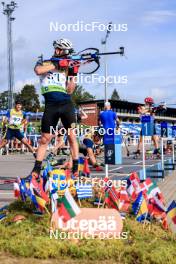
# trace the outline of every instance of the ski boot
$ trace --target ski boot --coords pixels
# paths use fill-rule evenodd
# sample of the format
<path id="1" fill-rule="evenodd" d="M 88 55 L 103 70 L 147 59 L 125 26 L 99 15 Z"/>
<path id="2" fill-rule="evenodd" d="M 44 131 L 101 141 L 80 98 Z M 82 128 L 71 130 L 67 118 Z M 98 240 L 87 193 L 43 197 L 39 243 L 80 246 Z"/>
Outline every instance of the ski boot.
<path id="1" fill-rule="evenodd" d="M 153 154 L 153 158 L 156 159 L 160 159 L 161 157 L 160 150 L 161 149 L 157 148 L 155 150 L 154 148 Z"/>
<path id="2" fill-rule="evenodd" d="M 134 154 L 133 159 L 137 159 L 141 154 L 141 152 L 142 151 L 138 150 L 132 153 Z"/>

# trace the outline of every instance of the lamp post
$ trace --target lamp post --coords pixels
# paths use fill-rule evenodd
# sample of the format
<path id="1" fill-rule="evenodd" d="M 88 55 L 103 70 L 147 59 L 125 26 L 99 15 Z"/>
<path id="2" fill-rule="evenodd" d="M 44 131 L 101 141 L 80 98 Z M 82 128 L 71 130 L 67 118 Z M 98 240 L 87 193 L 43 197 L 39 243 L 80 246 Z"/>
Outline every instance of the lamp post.
<path id="1" fill-rule="evenodd" d="M 12 35 L 12 23 L 15 19 L 16 18 L 12 17 L 12 14 L 17 6 L 17 3 L 13 1 L 11 1 L 10 4 L 5 4 L 5 2 L 2 2 L 3 10 L 3 14 L 7 16 L 7 44 L 8 62 L 8 107 L 10 110 L 13 106 L 13 98 L 14 80 L 14 73 L 13 58 L 13 54 Z"/>
<path id="2" fill-rule="evenodd" d="M 107 88 L 107 60 L 105 55 L 104 60 L 104 71 L 105 79 L 104 94 L 105 102 L 108 101 Z M 112 22 L 109 22 L 107 32 L 106 30 L 106 35 L 105 37 L 101 42 L 102 45 L 104 45 L 104 52 L 106 52 L 106 48 L 107 40 L 111 31 L 112 27 Z"/>

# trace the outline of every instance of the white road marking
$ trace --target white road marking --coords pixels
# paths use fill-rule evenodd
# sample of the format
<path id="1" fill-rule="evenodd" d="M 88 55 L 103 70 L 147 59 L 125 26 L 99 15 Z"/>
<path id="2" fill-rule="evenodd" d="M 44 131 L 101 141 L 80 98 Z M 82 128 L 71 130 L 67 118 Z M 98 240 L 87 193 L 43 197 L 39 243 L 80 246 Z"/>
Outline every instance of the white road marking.
<path id="1" fill-rule="evenodd" d="M 122 165 L 121 167 L 117 167 L 113 169 L 107 171 L 109 171 L 110 172 L 121 169 L 122 168 L 124 167 Z"/>
<path id="2" fill-rule="evenodd" d="M 138 161 L 131 164 L 137 165 L 136 164 L 142 163 L 142 161 Z"/>

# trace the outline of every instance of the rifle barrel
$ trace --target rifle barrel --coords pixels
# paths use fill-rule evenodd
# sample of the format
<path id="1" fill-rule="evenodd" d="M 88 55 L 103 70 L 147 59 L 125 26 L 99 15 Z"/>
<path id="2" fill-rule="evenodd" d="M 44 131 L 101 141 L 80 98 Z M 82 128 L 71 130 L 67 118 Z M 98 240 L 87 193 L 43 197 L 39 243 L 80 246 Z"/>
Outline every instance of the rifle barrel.
<path id="1" fill-rule="evenodd" d="M 99 56 L 104 55 L 108 55 L 119 54 L 123 55 L 125 53 L 122 51 L 119 51 L 115 52 L 111 52 L 101 53 L 97 53 L 95 54 Z"/>

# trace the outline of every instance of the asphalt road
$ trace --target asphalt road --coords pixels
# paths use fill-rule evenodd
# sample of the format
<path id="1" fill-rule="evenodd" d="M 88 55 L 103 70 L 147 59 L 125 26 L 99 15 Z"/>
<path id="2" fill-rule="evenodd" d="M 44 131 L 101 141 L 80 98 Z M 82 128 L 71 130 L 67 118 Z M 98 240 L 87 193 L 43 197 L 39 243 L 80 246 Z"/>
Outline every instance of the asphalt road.
<path id="1" fill-rule="evenodd" d="M 29 175 L 32 169 L 34 162 L 33 156 L 29 153 L 25 154 L 20 154 L 12 155 L 14 154 L 4 156 L 0 156 L 0 180 L 4 179 L 6 180 L 16 178 L 17 176 L 21 177 L 25 177 Z M 109 165 L 108 171 L 109 171 L 108 175 L 110 179 L 115 180 L 123 179 L 130 175 L 131 172 L 138 171 L 142 170 L 142 158 L 135 159 L 131 158 L 123 157 L 123 164 L 117 165 Z M 7 204 L 13 200 L 13 184 L 0 184 L 0 207 Z M 146 160 L 146 169 L 153 168 L 161 160 L 154 160 Z M 101 178 L 105 177 L 105 169 L 101 172 L 91 171 L 91 177 L 97 177 Z M 100 161 L 104 162 L 104 159 L 100 157 Z M 165 157 L 166 161 L 169 157 Z"/>

